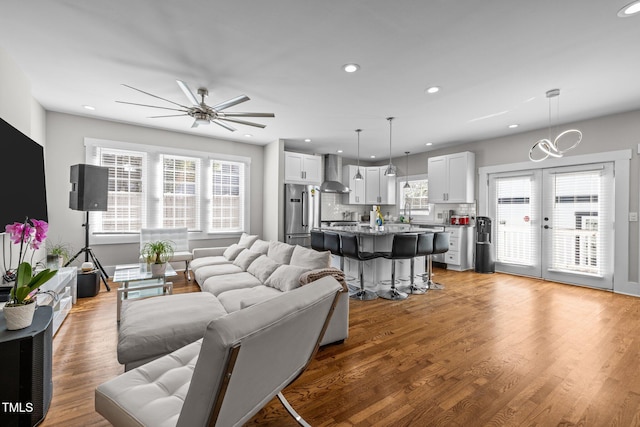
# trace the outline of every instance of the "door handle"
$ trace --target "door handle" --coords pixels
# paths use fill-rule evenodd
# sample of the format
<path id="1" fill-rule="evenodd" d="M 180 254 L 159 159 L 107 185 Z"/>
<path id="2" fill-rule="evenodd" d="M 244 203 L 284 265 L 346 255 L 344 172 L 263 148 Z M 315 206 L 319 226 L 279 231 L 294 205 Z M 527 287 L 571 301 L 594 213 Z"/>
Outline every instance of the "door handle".
<path id="1" fill-rule="evenodd" d="M 307 192 L 305 191 L 302 192 L 301 203 L 302 212 L 301 219 L 301 224 L 304 228 L 305 227 L 308 225 L 305 223 L 306 216 L 305 207 L 305 200 Z"/>

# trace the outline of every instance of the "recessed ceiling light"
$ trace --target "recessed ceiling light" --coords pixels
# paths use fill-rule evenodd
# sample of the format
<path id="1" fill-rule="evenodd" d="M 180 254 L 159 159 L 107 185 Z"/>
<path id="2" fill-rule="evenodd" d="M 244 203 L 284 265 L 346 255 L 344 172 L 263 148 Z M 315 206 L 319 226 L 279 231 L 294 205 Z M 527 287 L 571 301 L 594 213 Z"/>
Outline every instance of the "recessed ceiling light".
<path id="1" fill-rule="evenodd" d="M 341 153 L 344 151 L 340 149 L 336 151 L 338 152 L 336 153 Z"/>
<path id="2" fill-rule="evenodd" d="M 517 124 L 511 124 L 507 126 L 509 127 L 507 128 L 513 129 L 519 127 L 519 125 Z"/>
<path id="3" fill-rule="evenodd" d="M 432 146 L 434 144 L 431 142 L 429 142 L 424 145 L 428 146 Z"/>
<path id="4" fill-rule="evenodd" d="M 377 157 L 375 155 L 371 155 L 371 156 L 369 157 L 373 159 Z"/>
<path id="5" fill-rule="evenodd" d="M 348 73 L 352 73 L 357 71 L 361 68 L 360 67 L 358 64 L 352 63 L 348 63 L 350 64 L 345 64 L 343 67 L 344 71 Z"/>
<path id="6" fill-rule="evenodd" d="M 430 94 L 434 94 L 440 91 L 441 88 L 437 86 L 433 86 L 428 88 L 425 90 L 425 93 Z"/>
<path id="7" fill-rule="evenodd" d="M 632 16 L 640 12 L 640 0 L 636 0 L 628 4 L 619 10 L 617 14 L 618 17 L 627 17 Z"/>
<path id="8" fill-rule="evenodd" d="M 84 108 L 88 110 L 94 111 L 95 109 L 96 108 L 90 105 L 83 105 L 83 109 Z"/>
<path id="9" fill-rule="evenodd" d="M 304 142 L 312 142 L 312 140 L 308 138 L 304 139 Z"/>
<path id="10" fill-rule="evenodd" d="M 251 134 L 244 134 L 245 137 L 250 138 L 254 136 Z"/>

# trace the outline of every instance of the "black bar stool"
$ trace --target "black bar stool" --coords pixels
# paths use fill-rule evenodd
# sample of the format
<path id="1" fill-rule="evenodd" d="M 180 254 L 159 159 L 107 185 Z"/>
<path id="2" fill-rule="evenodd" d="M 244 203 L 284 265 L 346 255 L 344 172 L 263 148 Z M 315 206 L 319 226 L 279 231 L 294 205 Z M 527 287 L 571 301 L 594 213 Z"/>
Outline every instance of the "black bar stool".
<path id="1" fill-rule="evenodd" d="M 348 287 L 350 287 L 348 282 L 355 280 L 355 278 L 346 274 L 344 267 L 344 257 L 342 252 L 341 237 L 338 233 L 330 232 L 324 232 L 324 240 L 323 238 L 324 250 L 330 251 L 332 255 L 340 256 L 340 270 L 345 272 L 345 280 L 347 283 Z"/>
<path id="2" fill-rule="evenodd" d="M 429 257 L 433 253 L 434 243 L 434 232 L 420 233 L 417 239 L 417 246 L 416 257 L 420 257 L 422 256 Z M 415 258 L 412 258 L 410 262 L 410 286 L 399 287 L 399 291 L 411 294 L 425 294 L 429 288 L 420 286 L 414 283 Z"/>
<path id="3" fill-rule="evenodd" d="M 317 251 L 325 251 L 324 244 L 324 232 L 317 230 L 312 230 L 310 234 L 311 234 L 311 248 Z"/>
<path id="4" fill-rule="evenodd" d="M 359 246 L 358 237 L 355 235 L 341 235 L 342 245 L 342 250 L 343 256 L 358 261 L 358 269 L 360 288 L 349 292 L 349 297 L 354 299 L 363 300 L 372 300 L 378 298 L 378 295 L 373 291 L 365 289 L 363 270 L 364 262 L 382 256 L 378 253 L 364 252 L 359 251 Z"/>
<path id="5" fill-rule="evenodd" d="M 433 254 L 446 253 L 449 249 L 450 241 L 450 232 L 436 232 L 434 235 L 433 250 Z M 433 289 L 440 290 L 446 288 L 442 284 L 432 281 L 433 272 L 432 259 L 432 255 L 427 257 L 427 280 L 426 287 L 429 289 Z"/>
<path id="6" fill-rule="evenodd" d="M 395 285 L 396 281 L 395 274 L 395 260 L 402 259 L 412 259 L 416 256 L 417 248 L 417 234 L 395 234 L 393 238 L 392 248 L 391 252 L 378 252 L 378 254 L 392 261 L 391 276 L 391 289 L 386 291 L 379 291 L 378 295 L 383 298 L 391 300 L 402 300 L 407 298 L 408 294 L 397 290 Z"/>

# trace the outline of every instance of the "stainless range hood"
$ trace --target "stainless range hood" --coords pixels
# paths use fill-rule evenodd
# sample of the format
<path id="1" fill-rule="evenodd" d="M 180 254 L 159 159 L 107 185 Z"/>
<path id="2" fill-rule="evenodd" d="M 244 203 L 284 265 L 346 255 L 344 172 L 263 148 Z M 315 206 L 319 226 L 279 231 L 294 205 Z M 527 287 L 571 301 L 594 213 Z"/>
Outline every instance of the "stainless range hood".
<path id="1" fill-rule="evenodd" d="M 342 160 L 338 155 L 328 154 L 325 157 L 325 180 L 320 187 L 320 191 L 327 193 L 339 193 L 343 194 L 348 193 L 352 191 L 342 183 Z"/>

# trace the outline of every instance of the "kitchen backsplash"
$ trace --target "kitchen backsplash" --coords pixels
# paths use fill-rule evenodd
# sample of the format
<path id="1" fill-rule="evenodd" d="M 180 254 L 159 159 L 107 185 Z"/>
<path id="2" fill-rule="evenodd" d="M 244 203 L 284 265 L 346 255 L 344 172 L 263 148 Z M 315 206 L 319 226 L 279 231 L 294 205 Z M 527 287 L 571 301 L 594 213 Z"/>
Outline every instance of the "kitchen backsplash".
<path id="1" fill-rule="evenodd" d="M 321 221 L 332 221 L 353 220 L 360 221 L 362 215 L 368 215 L 372 206 L 343 204 L 344 195 L 336 193 L 321 193 Z"/>

